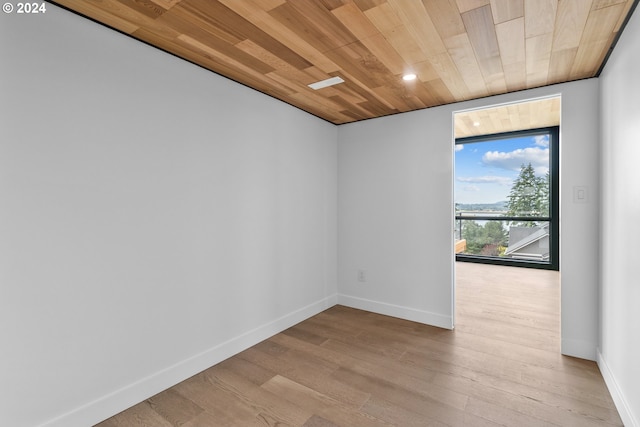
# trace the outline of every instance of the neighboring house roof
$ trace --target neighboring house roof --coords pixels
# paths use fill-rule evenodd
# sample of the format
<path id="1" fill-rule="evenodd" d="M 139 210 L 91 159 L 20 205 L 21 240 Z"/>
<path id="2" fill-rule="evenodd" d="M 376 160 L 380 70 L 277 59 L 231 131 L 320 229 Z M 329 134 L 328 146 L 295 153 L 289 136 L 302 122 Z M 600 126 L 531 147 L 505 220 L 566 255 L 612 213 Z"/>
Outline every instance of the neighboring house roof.
<path id="1" fill-rule="evenodd" d="M 515 257 L 530 258 L 540 258 L 547 259 L 549 255 L 548 249 L 545 253 L 533 252 L 526 252 L 522 250 L 549 236 L 549 225 L 547 224 L 538 228 L 528 228 L 532 231 L 523 237 L 521 237 L 515 242 L 511 243 L 512 237 L 516 234 L 511 231 L 518 228 L 520 232 L 524 227 L 510 227 L 510 238 L 509 245 L 505 251 L 505 255 L 510 255 Z"/>

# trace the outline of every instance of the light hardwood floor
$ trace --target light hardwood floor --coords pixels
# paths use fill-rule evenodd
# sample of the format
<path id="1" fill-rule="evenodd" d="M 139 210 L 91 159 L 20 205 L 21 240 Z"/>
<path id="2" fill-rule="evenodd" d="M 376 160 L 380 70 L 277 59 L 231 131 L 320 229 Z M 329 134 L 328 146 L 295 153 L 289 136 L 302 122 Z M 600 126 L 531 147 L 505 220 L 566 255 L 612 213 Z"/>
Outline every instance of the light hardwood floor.
<path id="1" fill-rule="evenodd" d="M 303 426 L 307 427 L 396 425 L 404 426 L 622 426 L 621 421 L 595 362 L 559 355 L 559 285 L 557 272 L 462 263 L 457 263 L 457 303 L 455 332 L 340 306 L 335 306 L 101 423 L 100 427 L 130 426 L 183 427 L 208 426 Z"/>

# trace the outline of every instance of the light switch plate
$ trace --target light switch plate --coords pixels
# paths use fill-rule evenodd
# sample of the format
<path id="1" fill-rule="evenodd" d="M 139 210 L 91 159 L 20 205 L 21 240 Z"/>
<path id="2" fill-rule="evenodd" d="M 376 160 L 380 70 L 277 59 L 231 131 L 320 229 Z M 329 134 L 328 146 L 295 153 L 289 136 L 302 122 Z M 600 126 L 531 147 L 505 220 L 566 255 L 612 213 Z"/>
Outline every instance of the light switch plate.
<path id="1" fill-rule="evenodd" d="M 587 186 L 574 186 L 573 189 L 573 199 L 574 203 L 588 203 L 589 197 L 588 190 Z"/>

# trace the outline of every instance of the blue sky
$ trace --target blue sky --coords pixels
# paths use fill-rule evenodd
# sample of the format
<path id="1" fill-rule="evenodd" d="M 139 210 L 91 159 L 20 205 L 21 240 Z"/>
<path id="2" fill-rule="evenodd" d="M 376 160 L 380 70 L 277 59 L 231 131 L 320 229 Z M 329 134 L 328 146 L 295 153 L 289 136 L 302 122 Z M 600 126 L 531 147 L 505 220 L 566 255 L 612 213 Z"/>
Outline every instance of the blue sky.
<path id="1" fill-rule="evenodd" d="M 462 144 L 456 145 L 455 162 L 454 199 L 456 203 L 492 203 L 507 200 L 510 189 L 514 179 L 518 176 L 522 164 L 532 163 L 537 175 L 542 176 L 549 170 L 549 140 L 548 135 L 538 135 L 492 141 Z"/>

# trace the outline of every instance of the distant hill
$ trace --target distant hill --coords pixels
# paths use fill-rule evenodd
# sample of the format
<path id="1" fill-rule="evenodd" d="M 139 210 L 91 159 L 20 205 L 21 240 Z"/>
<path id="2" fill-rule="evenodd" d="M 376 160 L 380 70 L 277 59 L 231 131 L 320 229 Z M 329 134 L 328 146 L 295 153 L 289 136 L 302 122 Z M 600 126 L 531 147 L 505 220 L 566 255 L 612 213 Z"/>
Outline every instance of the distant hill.
<path id="1" fill-rule="evenodd" d="M 507 201 L 501 201 L 496 203 L 486 204 L 456 204 L 456 210 L 461 211 L 503 211 L 507 209 Z"/>

